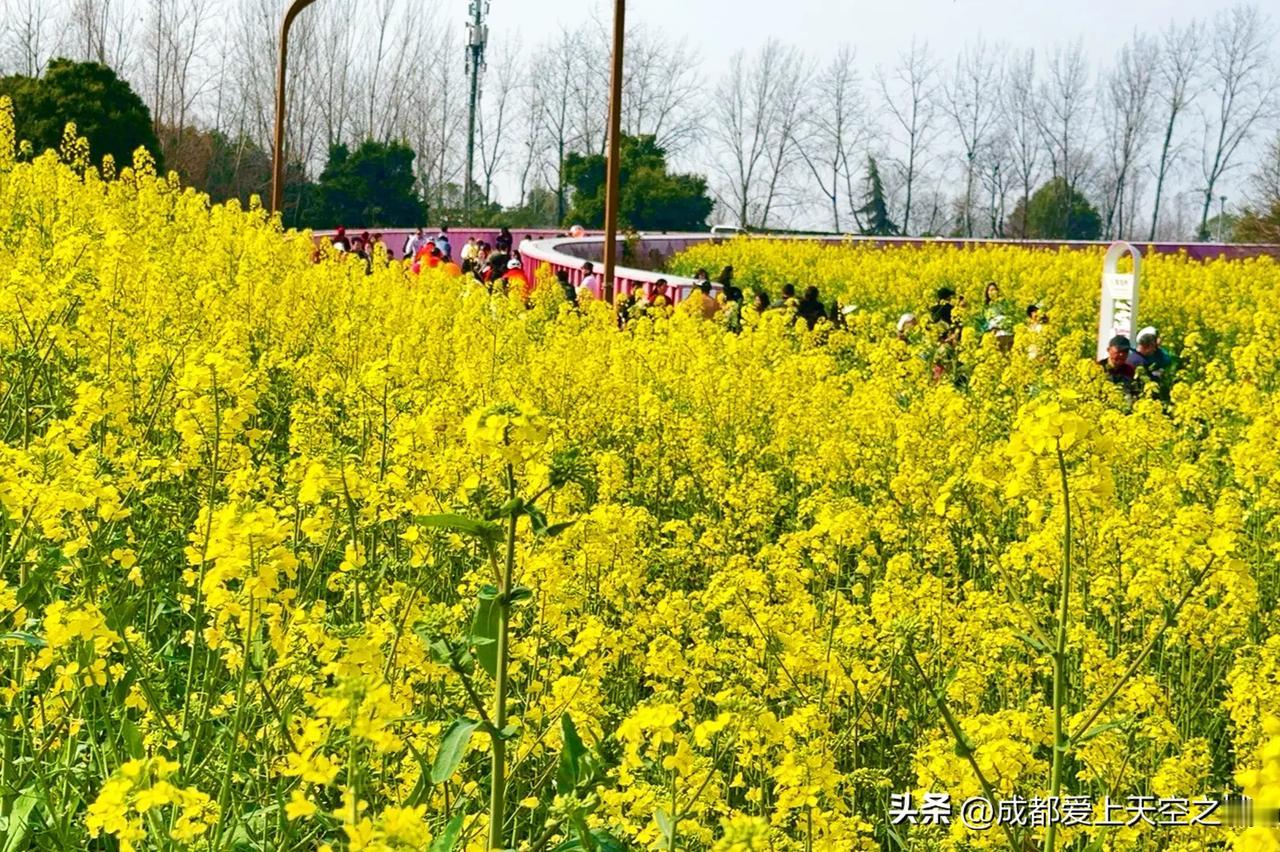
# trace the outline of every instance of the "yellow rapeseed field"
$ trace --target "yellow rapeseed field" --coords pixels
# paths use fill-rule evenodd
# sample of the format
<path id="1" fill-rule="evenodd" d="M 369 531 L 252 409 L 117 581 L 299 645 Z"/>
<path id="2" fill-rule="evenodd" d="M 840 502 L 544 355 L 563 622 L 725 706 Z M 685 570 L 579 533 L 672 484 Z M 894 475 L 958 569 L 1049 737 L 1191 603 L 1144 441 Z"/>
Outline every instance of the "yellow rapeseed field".
<path id="1" fill-rule="evenodd" d="M 1176 797 L 1245 790 L 1263 807 L 1280 805 L 1280 369 L 1280 264 L 1150 260 L 1141 322 L 1158 325 L 1180 360 L 1167 403 L 1150 390 L 1130 401 L 1091 362 L 1100 256 L 1010 249 L 878 251 L 743 242 L 697 250 L 682 265 L 735 264 L 744 283 L 814 283 L 856 308 L 843 327 L 793 325 L 786 310 L 743 313 L 741 333 L 681 311 L 618 328 L 602 303 L 573 310 L 545 279 L 528 306 L 464 279 L 313 254 L 308 235 L 285 234 L 260 207 L 214 206 L 138 158 L 130 168 L 93 168 L 71 133 L 61 155 L 18 156 L 8 109 L 0 109 L 0 850 L 243 850 L 656 849 L 707 850 L 1280 848 L 1275 830 L 1171 827 L 892 825 L 892 795 Z M 954 376 L 933 378 L 928 339 L 895 337 L 897 313 L 926 308 L 936 287 L 951 283 L 974 304 L 990 278 L 1015 302 L 1043 301 L 1051 320 L 1035 334 L 1018 317 L 1008 353 L 990 335 L 964 334 Z"/>

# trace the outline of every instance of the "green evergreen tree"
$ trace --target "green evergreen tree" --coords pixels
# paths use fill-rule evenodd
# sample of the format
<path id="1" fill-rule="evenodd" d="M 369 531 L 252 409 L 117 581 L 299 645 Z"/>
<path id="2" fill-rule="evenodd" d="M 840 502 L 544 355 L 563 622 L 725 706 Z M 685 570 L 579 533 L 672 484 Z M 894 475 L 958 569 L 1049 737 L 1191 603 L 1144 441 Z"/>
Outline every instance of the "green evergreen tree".
<path id="1" fill-rule="evenodd" d="M 66 123 L 75 122 L 78 134 L 89 141 L 91 159 L 96 163 L 109 153 L 119 168 L 131 165 L 133 152 L 140 147 L 147 148 L 162 169 L 161 153 L 148 108 L 132 88 L 109 67 L 99 63 L 54 59 L 48 64 L 43 77 L 33 78 L 17 75 L 0 78 L 0 95 L 9 95 L 13 101 L 18 139 L 29 140 L 37 153 L 49 148 L 58 151 Z"/>
<path id="2" fill-rule="evenodd" d="M 665 151 L 650 134 L 636 137 L 624 135 L 621 141 L 619 214 L 620 226 L 638 229 L 674 231 L 703 229 L 714 204 L 707 193 L 706 178 L 697 175 L 673 174 L 668 171 Z M 605 211 L 606 159 L 603 155 L 583 155 L 571 153 L 565 159 L 565 179 L 573 187 L 573 201 L 564 224 L 581 224 L 587 227 L 603 227 Z"/>
<path id="3" fill-rule="evenodd" d="M 1097 210 L 1082 193 L 1069 187 L 1064 178 L 1056 177 L 1045 183 L 1031 196 L 1029 204 L 1025 208 L 1020 200 L 1010 218 L 1011 232 L 1024 235 L 1028 239 L 1097 240 L 1101 232 L 1101 217 Z"/>
<path id="4" fill-rule="evenodd" d="M 866 202 L 857 212 L 864 222 L 861 234 L 868 236 L 891 236 L 900 234 L 899 227 L 890 220 L 882 182 L 875 158 L 869 156 L 866 183 Z"/>
<path id="5" fill-rule="evenodd" d="M 414 151 L 400 141 L 385 143 L 367 140 L 352 152 L 343 143 L 330 147 L 328 161 L 313 189 L 302 216 L 304 226 L 320 228 L 345 226 L 369 228 L 408 227 L 422 224 L 426 218 L 425 204 L 416 191 L 413 167 Z"/>

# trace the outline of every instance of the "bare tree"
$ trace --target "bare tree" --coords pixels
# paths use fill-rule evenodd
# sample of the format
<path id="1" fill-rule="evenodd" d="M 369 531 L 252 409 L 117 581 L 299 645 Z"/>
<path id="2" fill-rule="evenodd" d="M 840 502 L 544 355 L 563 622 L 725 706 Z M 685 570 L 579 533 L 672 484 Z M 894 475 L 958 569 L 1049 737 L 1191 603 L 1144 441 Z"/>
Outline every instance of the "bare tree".
<path id="1" fill-rule="evenodd" d="M 914 190 L 920 173 L 926 162 L 935 134 L 935 120 L 937 116 L 937 67 L 929 53 L 928 44 L 913 39 L 908 51 L 899 55 L 899 64 L 888 74 L 878 67 L 876 77 L 897 143 L 906 150 L 896 161 L 902 188 L 905 195 L 901 220 L 902 234 L 909 234 Z"/>
<path id="2" fill-rule="evenodd" d="M 576 57 L 580 40 L 579 35 L 563 27 L 554 40 L 540 49 L 540 57 L 535 68 L 533 102 L 538 105 L 537 122 L 541 129 L 538 142 L 547 146 L 541 158 L 544 183 L 556 193 L 556 221 L 563 221 L 568 208 L 564 171 L 565 159 L 575 142 L 570 116 L 572 107 L 571 85 L 578 61 Z"/>
<path id="3" fill-rule="evenodd" d="M 212 11 L 211 0 L 150 0 L 141 63 L 142 89 L 152 115 L 154 127 L 167 160 L 182 143 L 183 133 L 199 99 L 213 82 L 201 52 L 208 40 L 205 28 Z"/>
<path id="4" fill-rule="evenodd" d="M 495 68 L 488 78 L 489 83 L 485 88 L 482 106 L 478 116 L 477 133 L 483 183 L 483 197 L 486 204 L 490 201 L 494 177 L 502 166 L 510 136 L 507 126 L 515 107 L 514 100 L 518 96 L 522 73 L 518 62 L 519 54 L 513 42 L 504 40 L 495 51 L 496 60 L 490 64 Z"/>
<path id="5" fill-rule="evenodd" d="M 380 102 L 380 121 L 376 136 L 384 141 L 403 136 L 400 130 L 406 117 L 407 101 L 406 89 L 416 83 L 415 67 L 423 63 L 429 64 L 432 60 L 423 55 L 423 50 L 434 46 L 436 42 L 421 38 L 417 24 L 423 12 L 422 8 L 411 2 L 397 7 L 396 19 L 393 24 L 394 40 L 385 70 L 383 87 L 374 97 Z"/>
<path id="6" fill-rule="evenodd" d="M 361 46 L 354 54 L 354 75 L 343 83 L 355 104 L 349 115 L 354 138 L 389 142 L 400 127 L 408 98 L 407 87 L 425 82 L 415 68 L 425 64 L 434 67 L 432 62 L 422 55 L 422 50 L 429 45 L 437 49 L 443 46 L 439 39 L 424 39 L 419 24 L 425 12 L 414 4 L 397 0 L 379 0 L 366 14 L 363 6 L 356 4 L 349 19 L 338 22 L 335 26 L 355 27 L 355 44 Z M 332 32 L 328 35 L 331 42 L 342 47 L 341 37 Z M 322 65 L 332 67 L 333 60 L 330 56 Z M 454 96 L 454 92 L 440 92 L 441 96 Z M 462 55 L 460 47 L 455 59 Z"/>
<path id="7" fill-rule="evenodd" d="M 700 73 L 701 59 L 685 39 L 674 40 L 644 24 L 629 28 L 624 63 L 622 129 L 628 135 L 652 135 L 668 155 L 678 154 L 698 141 L 701 128 L 698 111 L 692 108 L 697 98 L 702 80 Z"/>
<path id="8" fill-rule="evenodd" d="M 1040 116 L 1041 105 L 1036 82 L 1036 64 L 1034 51 L 1029 50 L 1012 60 L 1008 68 L 1002 109 L 1004 128 L 1021 198 L 1020 202 L 1023 214 L 1018 237 L 1027 237 L 1025 213 L 1029 207 L 1031 195 L 1041 170 L 1042 143 L 1039 129 L 1042 122 Z"/>
<path id="9" fill-rule="evenodd" d="M 415 177 L 423 198 L 433 205 L 439 202 L 442 192 L 437 185 L 441 162 L 447 162 L 450 155 L 448 148 L 455 143 L 449 133 L 454 129 L 442 121 L 438 81 L 450 79 L 450 69 L 438 67 L 452 62 L 456 68 L 462 67 L 457 55 L 446 56 L 447 49 L 453 44 L 444 30 L 414 27 L 417 44 L 414 50 L 417 60 L 411 65 L 410 74 L 402 92 L 404 111 L 396 131 L 415 151 L 414 167 Z"/>
<path id="10" fill-rule="evenodd" d="M 808 203 L 802 187 L 789 184 L 794 167 L 800 162 L 799 134 L 808 110 L 807 97 L 813 75 L 812 66 L 801 51 L 791 49 L 785 61 L 776 66 L 771 139 L 766 149 L 768 176 L 760 218 L 761 227 L 765 227 L 773 213 L 782 208 L 790 209 Z M 791 197 L 791 189 L 797 190 L 796 197 Z"/>
<path id="11" fill-rule="evenodd" d="M 1194 100 L 1198 68 L 1200 64 L 1202 42 L 1195 20 L 1182 29 L 1173 24 L 1162 35 L 1160 53 L 1155 68 L 1154 94 L 1162 119 L 1161 146 L 1155 176 L 1156 180 L 1152 216 L 1148 239 L 1155 241 L 1166 180 L 1176 163 L 1181 147 L 1176 135 L 1178 123 Z"/>
<path id="12" fill-rule="evenodd" d="M 716 193 L 725 209 L 732 210 L 740 227 L 767 225 L 786 171 L 795 159 L 796 137 L 802 115 L 800 107 L 805 72 L 800 51 L 775 39 L 768 42 L 750 59 L 741 50 L 731 58 L 729 70 L 720 78 L 714 97 L 711 138 L 722 187 Z"/>
<path id="13" fill-rule="evenodd" d="M 133 63 L 133 18 L 122 8 L 120 3 L 112 0 L 72 0 L 68 10 L 68 17 L 66 22 L 67 48 L 73 57 L 85 61 L 93 61 L 110 66 L 122 74 L 127 73 Z"/>
<path id="14" fill-rule="evenodd" d="M 859 161 L 856 151 L 864 144 L 867 124 L 866 108 L 855 63 L 855 51 L 849 46 L 843 44 L 816 81 L 816 97 L 809 111 L 799 150 L 830 211 L 832 227 L 835 232 L 841 232 L 842 198 L 846 209 L 854 206 L 852 189 L 857 178 L 854 172 Z"/>
<path id="15" fill-rule="evenodd" d="M 522 83 L 517 92 L 517 115 L 515 124 L 523 130 L 520 139 L 520 156 L 517 183 L 518 206 L 525 206 L 529 201 L 532 191 L 535 172 L 545 153 L 544 106 L 541 89 L 535 83 Z M 561 221 L 564 215 L 562 210 L 559 215 Z"/>
<path id="16" fill-rule="evenodd" d="M 354 93 L 357 89 L 354 45 L 358 30 L 349 23 L 356 18 L 357 6 L 354 0 L 326 0 L 325 13 L 316 23 L 317 60 L 309 66 L 307 89 L 315 103 L 318 120 L 323 129 L 325 150 L 348 138 L 353 122 Z"/>
<path id="17" fill-rule="evenodd" d="M 53 16 L 52 4 L 44 0 L 9 0 L 4 10 L 4 17 L 8 25 L 7 40 L 4 51 L 8 56 L 8 63 L 19 74 L 30 77 L 37 77 L 41 75 L 47 62 L 59 48 L 58 37 L 52 32 Z"/>
<path id="18" fill-rule="evenodd" d="M 234 42 L 227 67 L 232 69 L 230 82 L 226 84 L 235 112 L 227 117 L 227 126 L 235 128 L 237 137 L 245 137 L 266 152 L 272 149 L 276 84 L 275 75 L 278 53 L 277 36 L 284 8 L 271 0 L 241 0 L 232 17 L 234 23 L 227 36 Z M 307 82 L 313 75 L 311 69 L 316 54 L 315 17 L 299 16 L 291 31 L 288 70 L 285 82 L 288 108 L 285 127 L 286 156 L 288 163 L 312 167 L 316 161 L 315 98 L 307 98 Z M 286 197 L 286 206 L 296 206 L 300 196 Z"/>
<path id="19" fill-rule="evenodd" d="M 1013 160 L 1010 138 L 1003 130 L 997 129 L 978 151 L 977 169 L 986 201 L 986 235 L 997 238 L 1004 238 L 1008 197 L 1014 186 L 1015 170 L 1007 166 Z"/>
<path id="20" fill-rule="evenodd" d="M 957 60 L 954 73 L 944 91 L 947 112 L 954 124 L 962 144 L 962 162 L 965 172 L 965 191 L 960 210 L 960 227 L 964 237 L 974 236 L 973 212 L 975 187 L 979 179 L 980 157 L 989 144 L 989 138 L 998 118 L 999 106 L 996 93 L 1000 90 L 1001 60 L 999 52 L 990 48 L 980 38 L 965 47 Z"/>
<path id="21" fill-rule="evenodd" d="M 1211 105 L 1204 110 L 1204 145 L 1202 151 L 1202 171 L 1205 182 L 1199 226 L 1199 237 L 1204 240 L 1209 212 L 1219 180 L 1234 164 L 1234 158 L 1241 145 L 1272 106 L 1270 102 L 1274 89 L 1268 53 L 1271 29 L 1254 6 L 1238 6 L 1218 15 L 1214 22 L 1211 47 L 1206 63 Z"/>
<path id="22" fill-rule="evenodd" d="M 611 42 L 611 33 L 599 18 L 593 16 L 592 20 L 585 22 L 576 33 L 574 49 L 569 58 L 573 62 L 569 89 L 572 136 L 578 149 L 583 152 L 602 155 L 606 152 L 610 58 L 608 46 Z"/>
<path id="23" fill-rule="evenodd" d="M 1072 45 L 1055 49 L 1047 68 L 1047 77 L 1040 85 L 1040 131 L 1048 149 L 1053 177 L 1063 178 L 1066 190 L 1062 195 L 1062 208 L 1058 213 L 1060 231 L 1065 231 L 1069 216 L 1071 198 L 1087 175 L 1090 167 L 1087 129 L 1091 120 L 1088 68 L 1081 41 L 1077 39 Z"/>
<path id="24" fill-rule="evenodd" d="M 431 93 L 431 124 L 434 134 L 433 158 L 429 165 L 430 180 L 426 187 L 428 192 L 434 194 L 437 209 L 461 205 L 462 183 L 465 179 L 465 156 L 464 147 L 467 117 L 466 98 L 467 89 L 463 63 L 452 59 L 463 55 L 463 45 L 459 35 L 451 31 L 445 31 L 439 44 L 441 60 L 432 64 L 432 73 L 426 84 Z M 452 188 L 459 190 L 456 199 L 449 196 Z"/>
<path id="25" fill-rule="evenodd" d="M 757 176 L 761 170 L 767 144 L 768 89 L 757 90 L 748 77 L 749 70 L 745 53 L 740 50 L 731 57 L 729 68 L 718 84 L 713 100 L 714 108 L 712 137 L 718 149 L 717 161 L 724 178 L 724 192 L 715 192 L 723 208 L 733 212 L 739 227 L 746 228 L 751 215 Z M 770 42 L 762 56 L 768 56 L 768 49 L 776 43 Z M 757 74 L 754 82 L 766 82 Z"/>
<path id="26" fill-rule="evenodd" d="M 1277 133 L 1268 144 L 1250 181 L 1253 197 L 1252 201 L 1261 210 L 1265 211 L 1280 203 L 1280 133 Z"/>
<path id="27" fill-rule="evenodd" d="M 1149 136 L 1149 121 L 1152 103 L 1153 68 L 1156 64 L 1159 50 L 1157 42 L 1136 32 L 1134 37 L 1121 48 L 1114 67 L 1107 77 L 1102 98 L 1109 114 L 1106 122 L 1108 161 L 1107 190 L 1103 212 L 1104 232 L 1111 236 L 1122 238 L 1127 235 L 1130 225 L 1126 217 L 1126 202 L 1136 197 L 1137 161 Z"/>

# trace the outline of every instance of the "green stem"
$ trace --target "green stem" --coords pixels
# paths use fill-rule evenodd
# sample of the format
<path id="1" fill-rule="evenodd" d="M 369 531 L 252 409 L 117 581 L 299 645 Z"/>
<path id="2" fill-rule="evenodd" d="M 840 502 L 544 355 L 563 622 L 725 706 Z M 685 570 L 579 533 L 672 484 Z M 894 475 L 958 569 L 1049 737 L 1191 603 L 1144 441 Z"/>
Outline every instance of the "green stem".
<path id="1" fill-rule="evenodd" d="M 676 774 L 673 770 L 671 777 L 671 821 L 667 847 L 667 852 L 675 852 L 677 836 L 678 835 L 677 824 L 679 817 L 677 802 L 677 783 Z"/>
<path id="2" fill-rule="evenodd" d="M 219 819 L 213 848 L 220 848 L 219 843 L 225 830 L 231 828 L 238 817 L 238 809 L 229 820 L 227 816 L 227 806 L 230 793 L 232 776 L 239 750 L 238 740 L 243 720 L 245 694 L 252 649 L 254 622 L 254 599 L 250 596 L 246 629 L 242 652 L 243 656 L 236 694 L 236 707 L 223 775 L 217 802 Z"/>
<path id="3" fill-rule="evenodd" d="M 1064 526 L 1062 573 L 1057 618 L 1057 635 L 1052 657 L 1053 665 L 1053 749 L 1050 780 L 1050 800 L 1056 802 L 1060 794 L 1064 761 L 1067 744 L 1064 730 L 1066 646 L 1067 642 L 1069 597 L 1071 584 L 1072 546 L 1072 523 L 1068 479 L 1064 456 L 1059 445 L 1057 456 L 1063 500 Z M 1055 848 L 1057 824 L 1051 819 L 1046 833 L 1044 846 L 1045 852 L 1051 852 Z"/>
<path id="4" fill-rule="evenodd" d="M 1109 692 L 1085 721 L 1079 725 L 1070 738 L 1072 743 L 1078 742 L 1089 730 L 1093 724 L 1112 702 L 1126 683 L 1132 678 L 1170 626 L 1175 622 L 1181 610 L 1212 568 L 1216 557 L 1210 559 L 1202 570 L 1198 572 L 1190 585 L 1173 609 L 1166 617 L 1164 622 L 1122 675 L 1117 680 Z"/>
<path id="5" fill-rule="evenodd" d="M 994 805 L 998 800 L 994 787 L 981 769 L 976 760 L 974 748 L 941 694 L 934 688 L 912 650 L 908 649 L 905 655 L 938 708 L 960 751 L 973 770 L 987 800 Z M 1019 837 L 1009 823 L 1001 821 L 1000 825 L 1012 850 L 1021 849 Z"/>
<path id="6" fill-rule="evenodd" d="M 492 746 L 489 849 L 506 849 L 502 836 L 505 817 L 505 749 L 506 743 L 503 732 L 507 724 L 506 706 L 508 683 L 509 649 L 508 639 L 511 609 L 510 594 L 513 586 L 516 528 L 519 514 L 513 512 L 508 524 L 505 562 L 500 580 L 498 601 L 500 620 L 497 642 L 496 684 L 492 716 L 494 730 L 491 734 Z M 506 472 L 509 497 L 515 499 L 515 480 L 513 468 L 508 464 Z"/>

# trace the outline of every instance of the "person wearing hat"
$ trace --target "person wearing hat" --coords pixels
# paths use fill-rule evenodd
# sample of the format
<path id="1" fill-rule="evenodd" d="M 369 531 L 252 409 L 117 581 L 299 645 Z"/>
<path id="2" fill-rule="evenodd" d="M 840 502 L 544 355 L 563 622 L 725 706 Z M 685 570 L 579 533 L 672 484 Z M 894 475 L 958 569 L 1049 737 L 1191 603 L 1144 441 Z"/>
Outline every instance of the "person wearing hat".
<path id="1" fill-rule="evenodd" d="M 897 335 L 898 339 L 904 342 L 910 342 L 910 334 L 916 327 L 918 323 L 916 315 L 909 312 L 901 315 L 897 323 Z"/>
<path id="2" fill-rule="evenodd" d="M 1135 367 L 1128 362 L 1131 349 L 1129 338 L 1123 335 L 1116 335 L 1108 342 L 1107 356 L 1099 361 L 1110 381 L 1130 387 L 1136 375 Z"/>
<path id="3" fill-rule="evenodd" d="M 503 277 L 504 285 L 504 291 L 508 291 L 514 286 L 518 286 L 522 298 L 527 298 L 531 290 L 530 282 L 526 278 L 521 262 L 513 258 L 508 261 L 506 273 Z"/>
<path id="4" fill-rule="evenodd" d="M 1172 357 L 1160 346 L 1158 332 L 1154 327 L 1148 326 L 1139 331 L 1136 338 L 1137 348 L 1130 353 L 1129 363 L 1136 368 L 1142 367 L 1149 376 L 1158 381 L 1162 379 L 1165 372 L 1172 364 Z"/>
<path id="5" fill-rule="evenodd" d="M 1171 355 L 1161 347 L 1157 330 L 1149 325 L 1139 331 L 1137 337 L 1137 350 L 1130 355 L 1129 362 L 1146 379 L 1156 384 L 1158 389 L 1157 396 L 1161 399 L 1167 401 L 1169 397 L 1173 359 Z"/>

